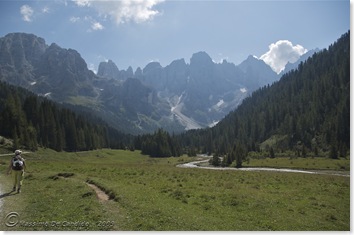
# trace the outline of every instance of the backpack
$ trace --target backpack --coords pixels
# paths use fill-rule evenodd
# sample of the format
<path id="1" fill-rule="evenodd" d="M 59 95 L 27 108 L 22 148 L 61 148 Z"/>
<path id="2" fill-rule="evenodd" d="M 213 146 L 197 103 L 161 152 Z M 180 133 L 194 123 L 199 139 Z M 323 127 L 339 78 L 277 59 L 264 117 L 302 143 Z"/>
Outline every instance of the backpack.
<path id="1" fill-rule="evenodd" d="M 14 158 L 13 156 L 12 163 L 12 169 L 15 170 L 23 170 L 24 164 L 24 162 L 22 158 L 17 156 L 15 156 Z"/>

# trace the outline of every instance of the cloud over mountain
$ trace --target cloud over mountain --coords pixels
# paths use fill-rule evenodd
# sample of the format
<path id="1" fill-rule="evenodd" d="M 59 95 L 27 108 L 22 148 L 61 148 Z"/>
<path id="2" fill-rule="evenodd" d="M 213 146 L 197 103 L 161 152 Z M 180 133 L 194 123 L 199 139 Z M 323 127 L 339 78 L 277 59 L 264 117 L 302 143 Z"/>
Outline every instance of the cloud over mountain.
<path id="1" fill-rule="evenodd" d="M 272 43 L 269 47 L 269 51 L 262 55 L 260 58 L 261 59 L 270 66 L 273 70 L 279 74 L 285 67 L 288 62 L 292 63 L 296 61 L 300 58 L 300 56 L 306 53 L 308 51 L 304 47 L 298 44 L 299 45 L 293 45 L 291 41 L 285 40 L 280 40 L 275 43 Z"/>
<path id="2" fill-rule="evenodd" d="M 92 30 L 100 30 L 104 29 L 103 25 L 98 22 L 93 22 L 91 26 Z"/>
<path id="3" fill-rule="evenodd" d="M 31 22 L 32 20 L 31 18 L 34 12 L 32 8 L 31 7 L 27 5 L 23 5 L 22 7 L 21 5 L 20 12 L 22 16 L 22 19 L 27 22 Z"/>

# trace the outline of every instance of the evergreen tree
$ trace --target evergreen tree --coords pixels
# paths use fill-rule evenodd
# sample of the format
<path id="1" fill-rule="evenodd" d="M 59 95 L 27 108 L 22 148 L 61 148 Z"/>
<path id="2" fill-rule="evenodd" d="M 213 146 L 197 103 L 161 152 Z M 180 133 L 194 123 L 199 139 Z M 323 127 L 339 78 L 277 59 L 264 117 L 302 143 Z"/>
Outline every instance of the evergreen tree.
<path id="1" fill-rule="evenodd" d="M 348 155 L 350 148 L 350 34 L 349 31 L 327 49 L 320 51 L 300 64 L 297 69 L 293 70 L 286 74 L 277 82 L 259 89 L 243 100 L 242 104 L 235 110 L 229 114 L 214 127 L 204 130 L 198 130 L 190 131 L 178 137 L 182 146 L 186 149 L 196 148 L 208 150 L 217 145 L 219 154 L 223 152 L 226 156 L 223 162 L 229 164 L 237 158 L 230 149 L 235 141 L 244 146 L 245 151 L 254 150 L 265 141 L 278 136 L 285 139 L 271 146 L 274 152 L 289 150 L 296 152 L 297 156 L 306 156 L 311 152 L 324 156 L 329 155 L 333 157 L 338 155 L 342 157 Z M 313 138 L 317 139 L 314 146 L 313 142 Z"/>
<path id="2" fill-rule="evenodd" d="M 78 115 L 72 111 L 61 107 L 57 104 L 42 97 L 39 97 L 27 91 L 22 88 L 16 87 L 0 82 L 0 135 L 14 139 L 14 147 L 18 147 L 22 146 L 32 150 L 36 150 L 38 144 L 44 147 L 48 147 L 58 151 L 66 150 L 70 151 L 94 149 L 94 148 L 124 146 L 121 143 L 128 143 L 132 140 L 131 136 L 125 135 L 109 127 L 103 122 L 89 115 Z"/>
<path id="3" fill-rule="evenodd" d="M 210 164 L 217 167 L 221 165 L 221 161 L 218 155 L 213 155 L 213 156 L 209 161 Z"/>
<path id="4" fill-rule="evenodd" d="M 236 168 L 241 168 L 242 166 L 243 161 L 245 160 L 247 155 L 247 151 L 244 145 L 239 142 L 237 144 L 236 142 L 236 147 L 234 148 L 235 150 L 235 154 L 234 152 L 236 159 Z"/>

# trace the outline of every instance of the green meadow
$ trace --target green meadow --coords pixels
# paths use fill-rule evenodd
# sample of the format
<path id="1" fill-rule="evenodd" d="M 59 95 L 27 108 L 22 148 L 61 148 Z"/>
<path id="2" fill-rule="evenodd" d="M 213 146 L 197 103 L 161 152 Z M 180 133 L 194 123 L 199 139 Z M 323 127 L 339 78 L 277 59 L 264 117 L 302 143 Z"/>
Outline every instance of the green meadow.
<path id="1" fill-rule="evenodd" d="M 112 150 L 106 149 L 94 151 L 72 153 L 58 152 L 47 149 L 41 149 L 37 152 L 24 155 L 28 166 L 21 194 L 12 193 L 6 195 L 12 188 L 11 177 L 6 175 L 7 165 L 11 156 L 0 156 L 0 211 L 0 230 L 84 230 L 161 231 L 295 231 L 350 231 L 350 177 L 293 173 L 265 172 L 224 171 L 175 167 L 176 165 L 198 159 L 187 157 L 157 159 L 142 155 L 137 151 Z M 349 170 L 349 160 L 342 162 L 331 161 L 327 170 Z M 99 201 L 95 192 L 87 183 L 94 184 L 109 196 L 109 201 Z M 263 159 L 252 163 L 258 166 L 276 166 L 275 159 Z M 286 165 L 298 165 L 297 160 L 287 159 Z M 322 163 L 317 162 L 311 168 L 322 169 Z"/>

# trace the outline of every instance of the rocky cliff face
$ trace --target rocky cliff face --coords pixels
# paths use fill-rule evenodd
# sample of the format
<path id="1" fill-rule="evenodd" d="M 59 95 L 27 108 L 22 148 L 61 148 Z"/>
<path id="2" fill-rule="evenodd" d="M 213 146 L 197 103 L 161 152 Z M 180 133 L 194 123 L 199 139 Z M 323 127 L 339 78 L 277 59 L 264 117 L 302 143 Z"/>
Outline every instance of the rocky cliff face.
<path id="1" fill-rule="evenodd" d="M 182 59 L 173 61 L 170 65 L 163 67 L 157 62 L 150 63 L 141 71 L 137 71 L 135 77 L 141 80 L 144 84 L 157 90 L 159 96 L 170 104 L 171 112 L 178 117 L 180 124 L 186 126 L 186 129 L 205 127 L 210 126 L 214 124 L 239 105 L 243 98 L 255 89 L 266 84 L 271 83 L 278 79 L 277 74 L 271 70 L 272 69 L 263 62 L 252 57 L 239 66 L 229 63 L 225 60 L 221 63 L 215 63 L 206 52 L 199 52 L 192 55 L 189 65 Z M 188 122 L 188 127 L 184 124 Z M 192 122 L 197 125 L 191 125 Z"/>
<path id="2" fill-rule="evenodd" d="M 118 68 L 115 63 L 111 60 L 108 60 L 108 62 L 101 62 L 99 65 L 97 73 L 98 76 L 111 79 L 120 79 L 119 69 Z"/>
<path id="3" fill-rule="evenodd" d="M 36 71 L 37 83 L 33 85 L 33 89 L 43 92 L 50 92 L 55 99 L 60 99 L 65 101 L 68 97 L 75 96 L 81 96 L 96 97 L 98 93 L 91 83 L 96 79 L 97 79 L 93 72 L 87 69 L 87 65 L 78 52 L 70 49 L 66 50 L 53 43 L 46 50 L 41 58 L 41 62 Z"/>
<path id="4" fill-rule="evenodd" d="M 35 36 L 31 34 L 25 35 L 18 33 L 12 33 L 3 38 L 0 38 L 0 79 L 3 80 L 7 77 L 7 82 L 20 85 L 26 87 L 32 82 L 34 82 L 34 69 L 39 63 L 40 65 L 41 58 L 47 47 L 45 43 L 44 39 Z"/>
<path id="5" fill-rule="evenodd" d="M 246 75 L 247 79 L 248 80 L 244 82 L 246 82 L 250 90 L 254 90 L 265 85 L 270 84 L 279 79 L 279 76 L 262 60 L 260 60 L 251 55 L 237 67 L 239 67 Z"/>
<path id="6" fill-rule="evenodd" d="M 153 89 L 162 102 L 167 102 L 171 111 L 171 115 L 186 129 L 200 128 L 214 125 L 227 114 L 238 106 L 243 99 L 254 90 L 269 83 L 276 81 L 279 77 L 271 68 L 262 61 L 251 56 L 238 66 L 225 60 L 221 63 L 215 63 L 207 53 L 202 51 L 193 54 L 188 64 L 184 59 L 176 60 L 164 68 L 157 62 L 152 62 L 148 64 L 142 69 L 138 68 L 133 75 L 129 70 L 122 70 L 117 73 L 116 65 L 111 61 L 101 63 L 98 75 L 103 77 L 127 80 L 120 75 L 129 73 L 133 77 L 139 79 L 143 85 Z"/>
<path id="7" fill-rule="evenodd" d="M 6 35 L 6 36 L 0 39 L 0 79 L 14 85 L 18 85 L 28 89 L 36 93 L 52 97 L 58 100 L 64 101 L 71 96 L 95 96 L 98 94 L 92 86 L 92 81 L 96 78 L 94 74 L 87 69 L 87 65 L 78 52 L 70 49 L 69 50 L 63 49 L 54 43 L 50 46 L 46 45 L 45 40 L 32 34 L 15 33 Z"/>
<path id="8" fill-rule="evenodd" d="M 163 116 L 169 115 L 169 108 L 166 102 L 160 101 L 155 90 L 142 84 L 140 80 L 131 77 L 135 76 L 131 67 L 126 71 L 119 71 L 112 61 L 102 65 L 100 72 L 101 76 L 96 76 L 92 71 L 88 70 L 86 63 L 77 51 L 70 49 L 64 49 L 54 43 L 48 46 L 43 39 L 31 34 L 17 33 L 9 34 L 0 39 L 0 79 L 14 85 L 21 86 L 33 92 L 47 97 L 59 102 L 64 102 L 88 107 L 99 116 L 118 129 L 135 134 L 148 131 L 153 131 L 157 128 L 161 127 L 159 123 Z M 117 77 L 123 79 L 119 81 Z M 115 73 L 115 76 L 110 76 Z"/>
<path id="9" fill-rule="evenodd" d="M 12 33 L 0 39 L 0 80 L 26 88 L 38 94 L 46 96 L 56 101 L 82 105 L 90 108 L 113 126 L 121 130 L 134 134 L 153 131 L 162 127 L 167 130 L 178 132 L 186 129 L 201 128 L 214 125 L 226 115 L 237 107 L 246 96 L 259 87 L 272 83 L 280 78 L 267 64 L 251 55 L 238 66 L 225 60 L 221 63 L 215 63 L 206 52 L 200 52 L 193 54 L 188 64 L 184 59 L 176 60 L 164 68 L 157 62 L 152 62 L 146 65 L 143 69 L 139 68 L 135 71 L 130 67 L 126 70 L 120 70 L 112 60 L 100 63 L 97 75 L 88 69 L 86 63 L 77 51 L 70 49 L 64 49 L 54 43 L 48 46 L 43 39 L 32 34 Z"/>

